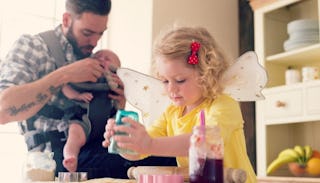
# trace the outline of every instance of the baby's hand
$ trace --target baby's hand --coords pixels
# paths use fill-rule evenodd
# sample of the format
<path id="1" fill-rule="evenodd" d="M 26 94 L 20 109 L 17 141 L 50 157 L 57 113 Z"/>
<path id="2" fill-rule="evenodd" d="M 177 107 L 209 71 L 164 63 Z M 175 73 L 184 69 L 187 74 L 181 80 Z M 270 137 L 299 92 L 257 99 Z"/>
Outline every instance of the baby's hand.
<path id="1" fill-rule="evenodd" d="M 116 73 L 114 73 L 110 71 L 106 71 L 104 74 L 104 75 L 111 90 L 115 90 L 119 86 L 116 80 L 117 78 L 117 77 Z"/>
<path id="2" fill-rule="evenodd" d="M 93 96 L 92 93 L 86 92 L 79 94 L 76 98 L 75 96 L 75 100 L 82 101 L 86 103 L 88 103 L 92 100 Z"/>
<path id="3" fill-rule="evenodd" d="M 106 148 L 110 145 L 110 140 L 111 136 L 115 135 L 114 134 L 114 130 L 113 129 L 115 125 L 115 119 L 111 118 L 110 119 L 109 118 L 105 127 L 104 137 L 104 141 L 102 142 L 102 146 Z"/>

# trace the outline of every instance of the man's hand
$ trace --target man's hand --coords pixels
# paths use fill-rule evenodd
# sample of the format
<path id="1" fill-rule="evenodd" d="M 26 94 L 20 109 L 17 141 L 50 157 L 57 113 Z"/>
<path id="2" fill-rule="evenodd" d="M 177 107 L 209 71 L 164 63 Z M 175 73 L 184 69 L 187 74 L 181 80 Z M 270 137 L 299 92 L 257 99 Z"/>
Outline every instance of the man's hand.
<path id="1" fill-rule="evenodd" d="M 62 76 L 65 77 L 69 84 L 70 83 L 78 83 L 90 81 L 92 82 L 96 82 L 98 78 L 102 76 L 104 69 L 99 61 L 93 58 L 87 58 L 80 60 L 62 67 L 59 70 L 62 72 Z"/>

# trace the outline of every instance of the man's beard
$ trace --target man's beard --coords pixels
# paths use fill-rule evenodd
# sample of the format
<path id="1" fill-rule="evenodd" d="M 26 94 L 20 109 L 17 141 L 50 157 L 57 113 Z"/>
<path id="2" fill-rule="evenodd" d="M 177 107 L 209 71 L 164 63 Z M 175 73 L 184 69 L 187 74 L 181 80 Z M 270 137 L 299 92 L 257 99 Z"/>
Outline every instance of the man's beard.
<path id="1" fill-rule="evenodd" d="M 81 59 L 89 57 L 92 54 L 90 53 L 84 54 L 81 50 L 77 42 L 73 32 L 73 23 L 72 23 L 69 29 L 66 34 L 66 37 L 70 44 L 72 45 L 75 56 L 76 54 L 77 59 Z M 85 47 L 94 48 L 93 46 L 89 45 L 88 45 Z"/>

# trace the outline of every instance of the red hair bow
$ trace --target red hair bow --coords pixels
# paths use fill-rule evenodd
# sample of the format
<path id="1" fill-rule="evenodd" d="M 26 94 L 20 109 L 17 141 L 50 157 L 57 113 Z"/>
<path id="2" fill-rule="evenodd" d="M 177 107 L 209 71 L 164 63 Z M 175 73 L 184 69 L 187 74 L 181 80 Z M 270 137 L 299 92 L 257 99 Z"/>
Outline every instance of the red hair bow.
<path id="1" fill-rule="evenodd" d="M 193 41 L 191 44 L 191 53 L 189 57 L 188 58 L 188 63 L 193 65 L 198 64 L 198 52 L 200 48 L 200 44 L 199 42 Z"/>

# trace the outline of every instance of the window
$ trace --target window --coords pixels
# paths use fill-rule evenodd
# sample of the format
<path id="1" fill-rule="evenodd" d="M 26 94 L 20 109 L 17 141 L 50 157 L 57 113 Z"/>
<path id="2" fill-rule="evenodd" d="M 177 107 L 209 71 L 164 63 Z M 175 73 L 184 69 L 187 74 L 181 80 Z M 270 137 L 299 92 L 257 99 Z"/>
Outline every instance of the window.
<path id="1" fill-rule="evenodd" d="M 22 34 L 36 34 L 40 32 L 52 29 L 61 23 L 63 13 L 65 9 L 65 0 L 30 0 L 26 1 L 22 0 L 14 0 L 10 1 L 0 0 L 0 61 L 4 59 L 7 53 L 16 39 Z M 19 134 L 18 124 L 16 122 L 4 125 L 0 125 L 0 164 L 1 182 L 19 183 L 21 182 L 22 168 L 25 158 L 27 152 L 27 148 L 23 136 Z M 98 44 L 97 48 L 101 48 L 105 43 L 101 41 Z M 100 40 L 104 40 L 106 35 Z"/>
<path id="2" fill-rule="evenodd" d="M 22 0 L 14 0 L 10 1 L 0 0 L 0 60 L 5 58 L 6 54 L 14 42 L 21 34 L 29 33 L 30 34 L 35 34 L 42 31 L 48 30 L 53 28 L 61 22 L 62 13 L 64 10 L 64 0 L 30 0 L 26 1 Z M 18 125 L 15 121 L 14 123 L 12 123 L 0 126 L 0 162 L 1 182 L 17 183 L 21 182 L 22 168 L 27 150 L 26 144 L 24 142 L 24 137 L 19 134 Z"/>

